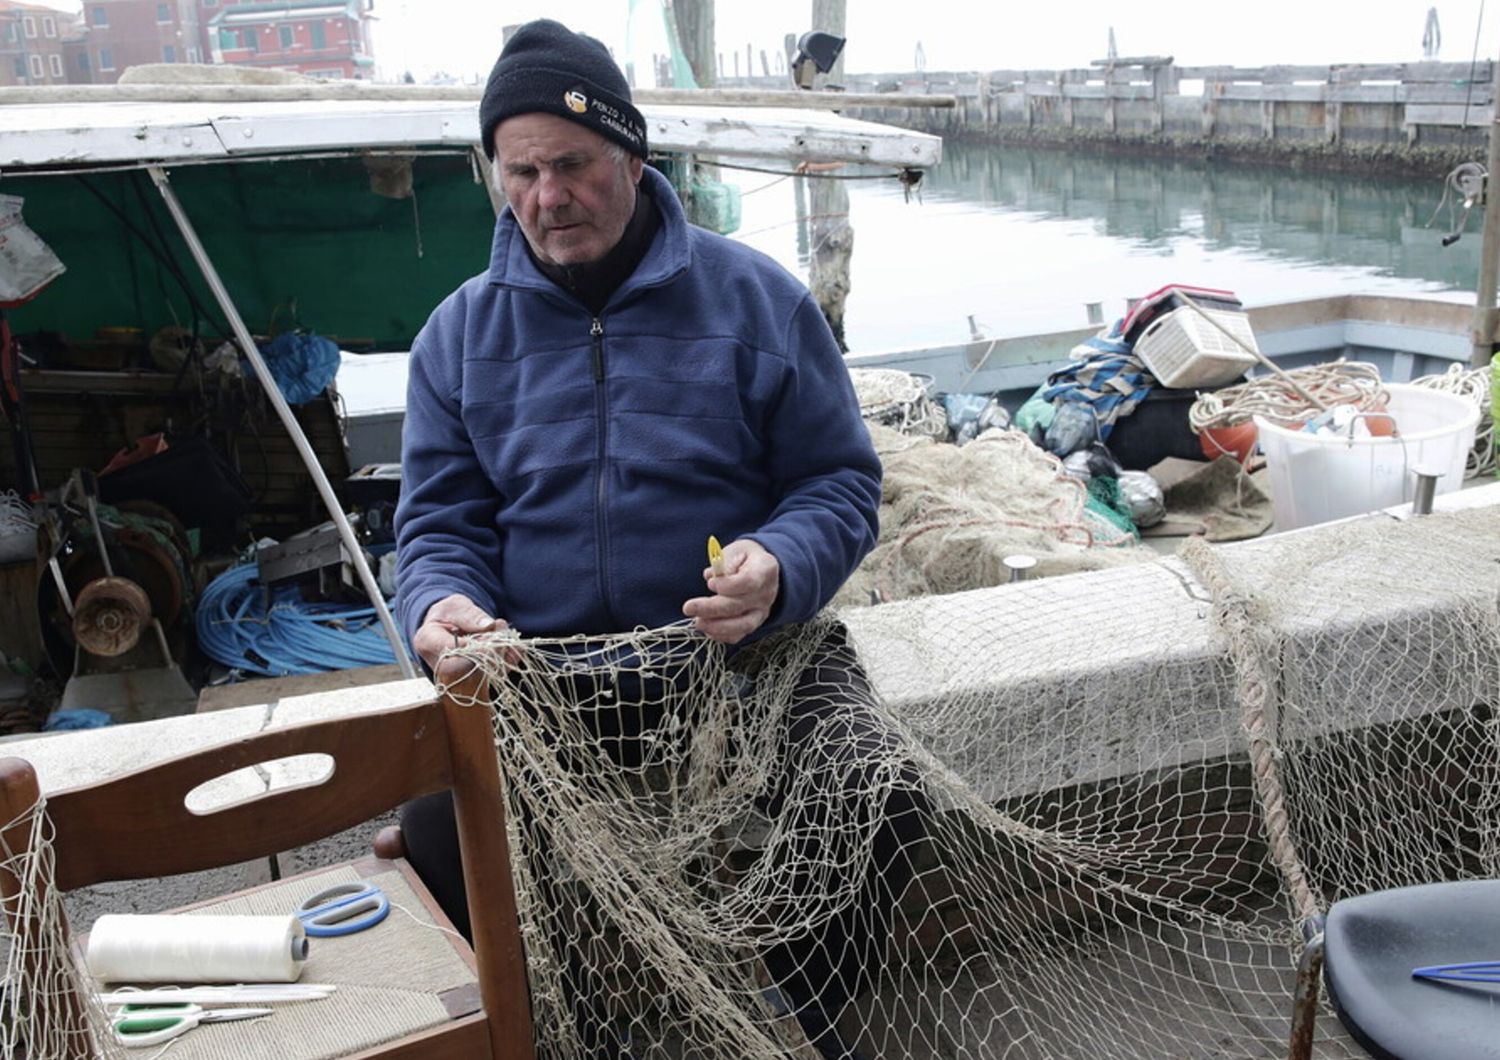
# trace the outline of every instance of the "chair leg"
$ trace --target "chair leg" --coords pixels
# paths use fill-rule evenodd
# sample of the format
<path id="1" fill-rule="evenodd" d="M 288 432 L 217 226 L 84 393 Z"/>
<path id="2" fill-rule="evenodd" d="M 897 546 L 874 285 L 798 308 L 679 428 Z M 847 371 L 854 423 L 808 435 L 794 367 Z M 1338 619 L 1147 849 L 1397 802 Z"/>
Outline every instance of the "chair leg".
<path id="1" fill-rule="evenodd" d="M 1310 1060 L 1314 1037 L 1324 953 L 1324 934 L 1319 930 L 1307 942 L 1300 957 L 1297 972 L 1288 1056 L 1290 1060 Z"/>
<path id="2" fill-rule="evenodd" d="M 376 835 L 372 844 L 372 850 L 376 857 L 390 860 L 405 857 L 407 853 L 400 825 L 392 825 L 381 829 Z"/>
<path id="3" fill-rule="evenodd" d="M 491 1052 L 495 1060 L 535 1060 L 531 1007 L 523 941 L 521 937 L 505 821 L 504 799 L 490 714 L 483 706 L 461 706 L 476 699 L 482 678 L 476 674 L 464 679 L 456 695 L 445 697 L 443 705 L 454 772 L 454 801 L 466 891 L 483 1004 L 490 1023 Z"/>

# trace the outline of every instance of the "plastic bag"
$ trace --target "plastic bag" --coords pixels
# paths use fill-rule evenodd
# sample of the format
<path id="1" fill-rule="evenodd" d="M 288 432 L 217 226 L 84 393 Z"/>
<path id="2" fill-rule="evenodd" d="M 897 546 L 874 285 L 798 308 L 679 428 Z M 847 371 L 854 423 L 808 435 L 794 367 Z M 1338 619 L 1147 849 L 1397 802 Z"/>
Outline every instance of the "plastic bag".
<path id="1" fill-rule="evenodd" d="M 1086 485 L 1090 482 L 1093 476 L 1089 466 L 1089 454 L 1084 450 L 1067 455 L 1063 460 L 1063 468 L 1066 473 L 1079 480 Z"/>
<path id="2" fill-rule="evenodd" d="M 1160 523 L 1166 516 L 1166 508 L 1162 488 L 1151 475 L 1143 471 L 1124 471 L 1118 476 L 1122 498 L 1128 506 L 1135 525 L 1144 529 Z"/>
<path id="3" fill-rule="evenodd" d="M 1099 439 L 1097 419 L 1091 407 L 1076 402 L 1066 401 L 1059 404 L 1051 424 L 1045 431 L 1045 448 L 1060 458 L 1086 448 Z"/>
<path id="4" fill-rule="evenodd" d="M 341 362 L 338 345 L 324 337 L 303 331 L 288 331 L 276 336 L 261 352 L 281 393 L 289 404 L 299 404 L 312 400 L 322 393 L 334 379 Z"/>
<path id="5" fill-rule="evenodd" d="M 65 266 L 45 242 L 24 223 L 21 214 L 23 197 L 0 194 L 0 306 L 9 307 L 19 305 L 33 297 L 50 282 L 65 271 Z"/>
<path id="6" fill-rule="evenodd" d="M 1026 433 L 1038 447 L 1043 447 L 1046 430 L 1051 426 L 1056 413 L 1056 408 L 1051 402 L 1040 396 L 1045 387 L 1039 389 L 1016 412 L 1013 423 L 1015 428 Z"/>
<path id="7" fill-rule="evenodd" d="M 1004 429 L 1010 426 L 1010 414 L 997 399 L 981 394 L 943 394 L 942 399 L 949 426 L 949 441 L 961 446 L 977 437 L 985 431 L 994 428 Z"/>

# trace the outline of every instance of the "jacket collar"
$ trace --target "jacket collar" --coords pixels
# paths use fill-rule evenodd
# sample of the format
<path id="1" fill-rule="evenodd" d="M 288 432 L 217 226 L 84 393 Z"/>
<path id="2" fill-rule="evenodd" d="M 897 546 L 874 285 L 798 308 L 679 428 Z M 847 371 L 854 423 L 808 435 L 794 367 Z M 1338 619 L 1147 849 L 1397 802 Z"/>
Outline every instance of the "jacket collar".
<path id="1" fill-rule="evenodd" d="M 660 224 L 650 247 L 632 274 L 621 284 L 609 301 L 610 306 L 617 304 L 637 291 L 665 283 L 687 268 L 691 259 L 690 233 L 684 210 L 670 182 L 655 169 L 647 164 L 638 186 L 641 194 L 649 194 L 657 209 Z M 497 286 L 564 294 L 563 289 L 540 271 L 532 259 L 511 207 L 507 205 L 496 220 L 487 282 Z"/>

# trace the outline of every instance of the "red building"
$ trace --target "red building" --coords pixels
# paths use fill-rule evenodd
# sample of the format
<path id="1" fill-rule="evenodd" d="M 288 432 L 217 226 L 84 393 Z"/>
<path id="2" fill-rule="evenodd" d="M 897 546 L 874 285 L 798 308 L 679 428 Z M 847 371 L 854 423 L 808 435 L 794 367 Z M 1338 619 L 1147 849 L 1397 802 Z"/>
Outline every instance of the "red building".
<path id="1" fill-rule="evenodd" d="M 368 23 L 374 0 L 83 0 L 83 22 L 66 43 L 56 41 L 64 76 L 16 82 L 6 78 L 24 66 L 30 74 L 30 51 L 7 53 L 5 8 L 35 8 L 12 0 L 0 0 L 0 84 L 58 81 L 113 83 L 128 66 L 152 63 L 228 63 L 289 70 L 324 78 L 369 78 L 374 70 Z M 60 26 L 69 16 L 37 7 Z M 43 56 L 43 75 L 50 75 L 53 61 Z"/>
<path id="2" fill-rule="evenodd" d="M 285 69 L 320 78 L 336 79 L 371 78 L 374 64 L 368 23 L 374 0 L 255 0 L 221 5 L 215 0 L 201 0 L 207 54 L 211 62 Z"/>
<path id="3" fill-rule="evenodd" d="M 75 79 L 112 84 L 128 66 L 152 63 L 202 62 L 202 33 L 199 16 L 199 0 L 83 0 L 83 13 L 87 36 L 86 52 L 89 70 L 75 72 Z"/>
<path id="4" fill-rule="evenodd" d="M 64 40 L 77 34 L 78 17 L 42 5 L 0 0 L 0 85 L 38 85 L 61 84 L 88 79 L 71 76 Z"/>

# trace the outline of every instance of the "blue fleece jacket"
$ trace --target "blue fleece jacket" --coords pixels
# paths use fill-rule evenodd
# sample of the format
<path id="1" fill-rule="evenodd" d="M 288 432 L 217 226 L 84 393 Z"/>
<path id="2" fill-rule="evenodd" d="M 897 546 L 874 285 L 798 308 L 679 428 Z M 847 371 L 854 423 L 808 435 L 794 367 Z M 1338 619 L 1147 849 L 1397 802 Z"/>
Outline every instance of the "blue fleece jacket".
<path id="1" fill-rule="evenodd" d="M 678 621 L 684 600 L 704 594 L 705 539 L 754 538 L 776 557 L 781 569 L 780 595 L 766 628 L 807 619 L 823 607 L 876 541 L 881 474 L 842 357 L 817 305 L 802 284 L 761 253 L 688 224 L 670 183 L 648 166 L 639 187 L 654 198 L 662 223 L 643 259 L 597 317 L 537 269 L 508 207 L 497 221 L 489 271 L 466 282 L 436 309 L 412 347 L 403 440 L 403 491 L 397 514 L 399 618 L 410 639 L 435 601 L 459 592 L 529 636 L 616 632 Z"/>

